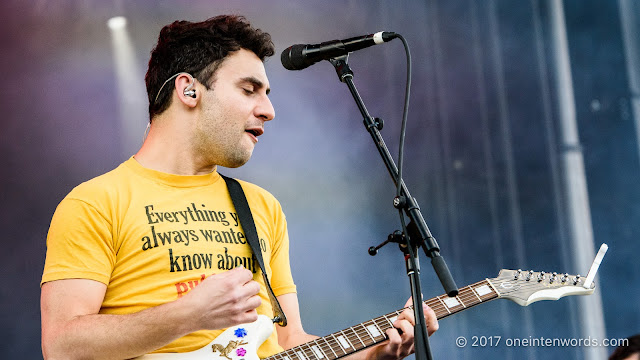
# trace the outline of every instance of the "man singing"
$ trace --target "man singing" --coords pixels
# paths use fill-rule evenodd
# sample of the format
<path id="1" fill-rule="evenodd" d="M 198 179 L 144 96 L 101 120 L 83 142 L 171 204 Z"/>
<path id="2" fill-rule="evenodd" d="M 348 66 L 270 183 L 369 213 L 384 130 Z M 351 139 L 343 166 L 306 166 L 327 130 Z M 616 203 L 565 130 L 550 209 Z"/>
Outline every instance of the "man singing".
<path id="1" fill-rule="evenodd" d="M 77 186 L 61 201 L 53 217 L 47 239 L 47 254 L 41 286 L 42 347 L 44 359 L 128 359 L 151 353 L 177 353 L 194 351 L 208 344 L 226 328 L 255 321 L 259 313 L 272 317 L 273 311 L 260 270 L 248 245 L 225 183 L 217 171 L 217 166 L 237 168 L 248 161 L 260 136 L 265 135 L 265 124 L 275 117 L 274 109 L 268 97 L 270 89 L 263 62 L 274 50 L 270 35 L 251 26 L 242 16 L 218 16 L 202 22 L 177 21 L 163 28 L 151 56 L 145 79 L 149 101 L 150 129 L 142 147 L 135 155 L 110 172 Z M 262 250 L 266 274 L 289 322 L 286 327 L 275 326 L 277 330 L 258 348 L 258 356 L 263 358 L 317 338 L 303 331 L 295 287 L 289 266 L 289 241 L 285 216 L 278 201 L 268 192 L 253 184 L 240 182 L 251 208 Z M 362 359 L 400 359 L 413 352 L 413 315 L 405 310 L 387 332 L 389 340 L 352 355 Z M 435 315 L 428 307 L 425 312 L 430 335 L 439 327 Z"/>

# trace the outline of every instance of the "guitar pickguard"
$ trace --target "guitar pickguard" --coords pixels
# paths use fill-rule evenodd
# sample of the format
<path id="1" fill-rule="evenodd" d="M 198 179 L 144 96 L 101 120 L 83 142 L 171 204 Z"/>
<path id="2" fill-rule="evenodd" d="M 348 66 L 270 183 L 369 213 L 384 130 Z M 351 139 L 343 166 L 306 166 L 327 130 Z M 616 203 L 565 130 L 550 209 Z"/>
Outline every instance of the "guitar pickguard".
<path id="1" fill-rule="evenodd" d="M 257 321 L 249 324 L 244 324 L 229 328 L 222 333 L 206 346 L 196 351 L 184 353 L 165 353 L 149 354 L 136 358 L 136 360 L 177 360 L 175 359 L 187 360 L 260 360 L 257 354 L 257 350 L 264 341 L 270 336 L 273 331 L 273 323 L 266 315 L 259 315 Z"/>

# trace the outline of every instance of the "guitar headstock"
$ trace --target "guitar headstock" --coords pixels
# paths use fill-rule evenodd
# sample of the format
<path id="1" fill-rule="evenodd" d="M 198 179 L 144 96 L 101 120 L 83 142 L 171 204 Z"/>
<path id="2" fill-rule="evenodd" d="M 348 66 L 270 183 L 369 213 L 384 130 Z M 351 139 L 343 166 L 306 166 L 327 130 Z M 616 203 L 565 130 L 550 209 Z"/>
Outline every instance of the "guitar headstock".
<path id="1" fill-rule="evenodd" d="M 502 269 L 497 278 L 488 279 L 497 291 L 499 298 L 507 298 L 517 303 L 522 306 L 526 306 L 534 302 L 542 300 L 557 300 L 562 297 L 570 295 L 588 295 L 593 293 L 595 289 L 595 284 L 591 283 L 589 287 L 584 287 L 586 278 L 579 275 L 574 275 L 553 273 L 518 270 L 514 270 Z"/>
<path id="2" fill-rule="evenodd" d="M 494 287 L 498 292 L 498 297 L 510 299 L 522 306 L 526 306 L 534 302 L 542 300 L 557 300 L 562 297 L 570 295 L 588 295 L 593 293 L 595 289 L 594 279 L 602 260 L 608 249 L 607 244 L 602 244 L 592 264 L 586 277 L 584 278 L 579 275 L 559 274 L 555 272 L 551 273 L 516 270 L 501 270 L 498 277 L 493 279 L 487 279 Z"/>

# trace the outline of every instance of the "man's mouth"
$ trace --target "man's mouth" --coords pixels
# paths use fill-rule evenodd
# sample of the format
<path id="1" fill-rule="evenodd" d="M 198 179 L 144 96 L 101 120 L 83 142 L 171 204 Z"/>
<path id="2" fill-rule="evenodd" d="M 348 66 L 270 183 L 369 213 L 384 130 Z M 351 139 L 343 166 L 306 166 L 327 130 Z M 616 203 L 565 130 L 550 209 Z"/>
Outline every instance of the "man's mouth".
<path id="1" fill-rule="evenodd" d="M 253 128 L 245 129 L 245 132 L 249 133 L 254 138 L 256 142 L 258 141 L 258 137 L 264 133 L 264 130 L 260 127 L 255 127 Z"/>

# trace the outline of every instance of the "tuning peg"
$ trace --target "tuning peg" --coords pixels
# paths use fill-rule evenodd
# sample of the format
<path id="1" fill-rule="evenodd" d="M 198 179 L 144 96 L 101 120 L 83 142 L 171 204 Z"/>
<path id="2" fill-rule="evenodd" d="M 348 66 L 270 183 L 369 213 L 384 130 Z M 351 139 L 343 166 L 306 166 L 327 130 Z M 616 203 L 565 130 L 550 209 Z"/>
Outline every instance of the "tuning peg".
<path id="1" fill-rule="evenodd" d="M 545 279 L 545 272 L 543 271 L 541 271 L 538 276 L 537 278 L 539 283 L 540 282 L 544 279 Z"/>
<path id="2" fill-rule="evenodd" d="M 577 285 L 580 281 L 581 276 L 579 274 L 575 276 L 573 280 L 573 285 Z"/>
<path id="3" fill-rule="evenodd" d="M 550 279 L 550 283 L 552 283 L 556 280 L 557 276 L 557 272 L 553 272 L 551 277 Z"/>
<path id="4" fill-rule="evenodd" d="M 526 278 L 525 279 L 526 281 L 530 281 L 532 276 L 533 276 L 534 271 L 532 270 L 530 270 L 527 274 Z"/>
<path id="5" fill-rule="evenodd" d="M 520 269 L 518 269 L 515 274 L 514 276 L 514 280 L 518 280 L 521 274 L 522 270 Z"/>
<path id="6" fill-rule="evenodd" d="M 561 282 L 564 283 L 567 281 L 569 275 L 567 274 L 569 273 L 565 273 L 561 278 Z"/>

